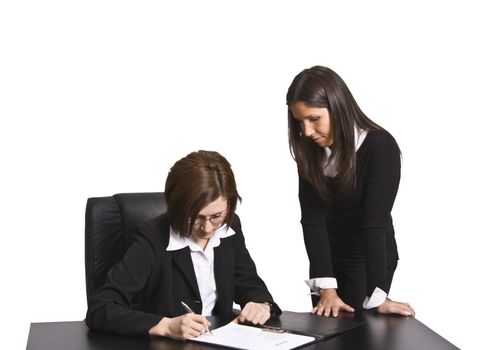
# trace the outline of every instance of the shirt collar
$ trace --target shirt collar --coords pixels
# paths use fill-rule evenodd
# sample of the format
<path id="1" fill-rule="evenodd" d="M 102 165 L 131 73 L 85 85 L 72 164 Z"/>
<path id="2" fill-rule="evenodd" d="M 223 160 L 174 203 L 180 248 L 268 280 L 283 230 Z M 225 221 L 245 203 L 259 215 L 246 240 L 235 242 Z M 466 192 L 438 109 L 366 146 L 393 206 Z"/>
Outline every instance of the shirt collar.
<path id="1" fill-rule="evenodd" d="M 170 225 L 170 232 L 169 243 L 165 251 L 173 251 L 182 249 L 189 246 L 191 251 L 204 251 L 197 243 L 193 241 L 191 237 L 184 237 L 177 233 Z M 230 226 L 224 225 L 217 229 L 213 235 L 210 239 L 205 249 L 214 248 L 220 245 L 220 239 L 228 237 L 233 235 L 236 233 Z"/>
<path id="2" fill-rule="evenodd" d="M 330 161 L 329 160 L 330 157 L 332 152 L 330 147 L 326 147 L 324 148 L 327 158 L 326 160 L 323 164 L 324 175 L 333 177 L 336 175 L 335 162 L 335 158 Z M 357 152 L 359 148 L 365 139 L 368 131 L 358 128 L 355 124 L 354 128 L 355 144 L 355 152 Z"/>
<path id="3" fill-rule="evenodd" d="M 355 144 L 355 151 L 358 151 L 359 148 L 363 142 L 368 132 L 366 130 L 358 128 L 355 124 L 354 128 Z M 327 156 L 329 157 L 330 156 L 332 152 L 330 147 L 325 147 L 325 151 Z"/>

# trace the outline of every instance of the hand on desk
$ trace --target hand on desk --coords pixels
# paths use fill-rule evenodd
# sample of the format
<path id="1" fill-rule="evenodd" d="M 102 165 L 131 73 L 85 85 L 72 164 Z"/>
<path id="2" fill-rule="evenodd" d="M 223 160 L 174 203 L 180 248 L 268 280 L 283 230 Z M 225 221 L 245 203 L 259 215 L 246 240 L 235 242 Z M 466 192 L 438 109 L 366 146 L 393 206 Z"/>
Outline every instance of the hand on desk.
<path id="1" fill-rule="evenodd" d="M 258 324 L 262 325 L 271 317 L 270 310 L 270 306 L 266 304 L 262 303 L 248 302 L 241 311 L 239 315 L 236 320 L 239 323 L 247 323 Z"/>
<path id="2" fill-rule="evenodd" d="M 355 311 L 352 307 L 343 302 L 341 298 L 337 294 L 335 289 L 331 288 L 327 289 L 320 289 L 320 298 L 318 304 L 311 311 L 311 313 L 316 314 L 320 316 L 324 315 L 326 317 L 332 316 L 337 317 L 340 310 L 351 312 Z"/>
<path id="3" fill-rule="evenodd" d="M 380 313 L 387 314 L 398 314 L 404 316 L 415 316 L 415 312 L 413 308 L 407 303 L 393 301 L 387 298 L 381 305 L 377 307 L 377 311 Z"/>
<path id="4" fill-rule="evenodd" d="M 188 313 L 180 316 L 171 318 L 165 317 L 156 325 L 149 330 L 149 335 L 163 336 L 179 340 L 184 340 L 198 336 L 204 333 L 209 329 L 210 323 L 204 316 L 192 313 Z"/>

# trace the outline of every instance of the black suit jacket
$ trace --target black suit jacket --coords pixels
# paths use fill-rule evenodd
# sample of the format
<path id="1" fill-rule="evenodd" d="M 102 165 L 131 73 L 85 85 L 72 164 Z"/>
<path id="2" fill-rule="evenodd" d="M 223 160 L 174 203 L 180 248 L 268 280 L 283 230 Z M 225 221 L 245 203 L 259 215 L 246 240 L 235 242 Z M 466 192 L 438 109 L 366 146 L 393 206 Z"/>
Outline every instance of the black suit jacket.
<path id="1" fill-rule="evenodd" d="M 169 223 L 166 215 L 162 215 L 139 226 L 134 235 L 134 241 L 127 251 L 123 259 L 109 271 L 105 285 L 96 291 L 89 302 L 86 323 L 90 328 L 122 334 L 148 336 L 148 331 L 164 317 L 174 317 L 186 313 L 180 302 L 184 301 L 196 313 L 201 313 L 202 305 L 189 247 L 174 251 L 165 251 L 169 241 Z M 237 234 L 221 239 L 221 244 L 214 248 L 214 272 L 218 298 L 212 314 L 219 315 L 228 315 L 232 313 L 233 301 L 243 307 L 248 301 L 273 303 L 276 314 L 281 312 L 273 300 L 264 283 L 257 273 L 255 265 L 246 248 L 239 218 L 235 215 L 231 226 Z"/>
<path id="2" fill-rule="evenodd" d="M 371 296 L 376 286 L 388 293 L 390 288 L 394 271 L 397 265 L 398 253 L 391 213 L 400 180 L 400 150 L 394 138 L 386 133 L 370 130 L 356 154 L 356 188 L 351 195 L 336 194 L 330 204 L 324 203 L 310 183 L 300 177 L 299 196 L 302 214 L 302 224 L 306 248 L 310 263 L 310 278 L 336 277 L 335 267 L 340 265 L 342 270 L 349 271 L 346 265 L 355 267 L 358 261 L 364 261 L 366 266 L 365 286 L 358 285 L 359 278 L 343 281 L 338 279 L 338 293 L 345 288 L 354 292 L 363 290 L 363 294 L 354 302 L 347 300 L 354 308 L 360 308 L 366 295 Z"/>

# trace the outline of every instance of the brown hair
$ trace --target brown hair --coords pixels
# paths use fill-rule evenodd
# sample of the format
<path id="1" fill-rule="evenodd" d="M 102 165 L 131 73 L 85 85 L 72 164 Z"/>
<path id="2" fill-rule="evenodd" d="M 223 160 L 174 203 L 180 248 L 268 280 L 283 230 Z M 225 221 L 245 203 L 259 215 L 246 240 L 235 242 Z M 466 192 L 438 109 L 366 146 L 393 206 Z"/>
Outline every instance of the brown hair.
<path id="1" fill-rule="evenodd" d="M 332 201 L 331 180 L 340 192 L 348 193 L 354 190 L 356 178 L 355 160 L 355 143 L 354 126 L 367 131 L 378 130 L 387 133 L 383 128 L 368 118 L 361 110 L 347 86 L 340 76 L 331 69 L 321 66 L 314 66 L 299 73 L 292 82 L 288 90 L 286 98 L 288 107 L 288 132 L 290 151 L 297 164 L 299 174 L 311 184 L 325 202 Z M 331 158 L 335 158 L 337 174 L 332 180 L 325 177 L 323 171 L 323 164 L 327 156 L 323 148 L 316 144 L 302 133 L 299 123 L 293 116 L 290 107 L 299 100 L 309 106 L 328 109 L 331 121 L 333 142 Z"/>
<path id="2" fill-rule="evenodd" d="M 230 164 L 223 156 L 216 152 L 200 150 L 189 154 L 175 163 L 170 170 L 166 180 L 165 188 L 168 210 L 167 210 L 169 221 L 174 230 L 183 236 L 188 237 L 191 235 L 191 229 L 198 214 L 203 208 L 221 196 L 227 200 L 228 204 L 228 209 L 223 224 L 231 225 L 230 224 L 238 202 L 241 198 L 237 191 L 235 179 Z"/>

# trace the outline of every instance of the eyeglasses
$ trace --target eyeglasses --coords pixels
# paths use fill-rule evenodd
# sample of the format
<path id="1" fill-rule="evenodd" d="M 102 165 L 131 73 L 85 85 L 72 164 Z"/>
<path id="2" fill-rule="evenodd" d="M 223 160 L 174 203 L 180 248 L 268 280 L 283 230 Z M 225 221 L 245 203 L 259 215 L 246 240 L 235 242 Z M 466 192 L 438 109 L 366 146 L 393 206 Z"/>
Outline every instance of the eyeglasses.
<path id="1" fill-rule="evenodd" d="M 209 220 L 211 224 L 216 225 L 217 225 L 221 224 L 224 220 L 225 219 L 226 211 L 223 211 L 223 212 L 212 215 L 208 217 L 198 215 L 194 221 L 194 225 L 202 225 L 207 221 Z M 187 220 L 190 224 L 191 219 Z"/>

